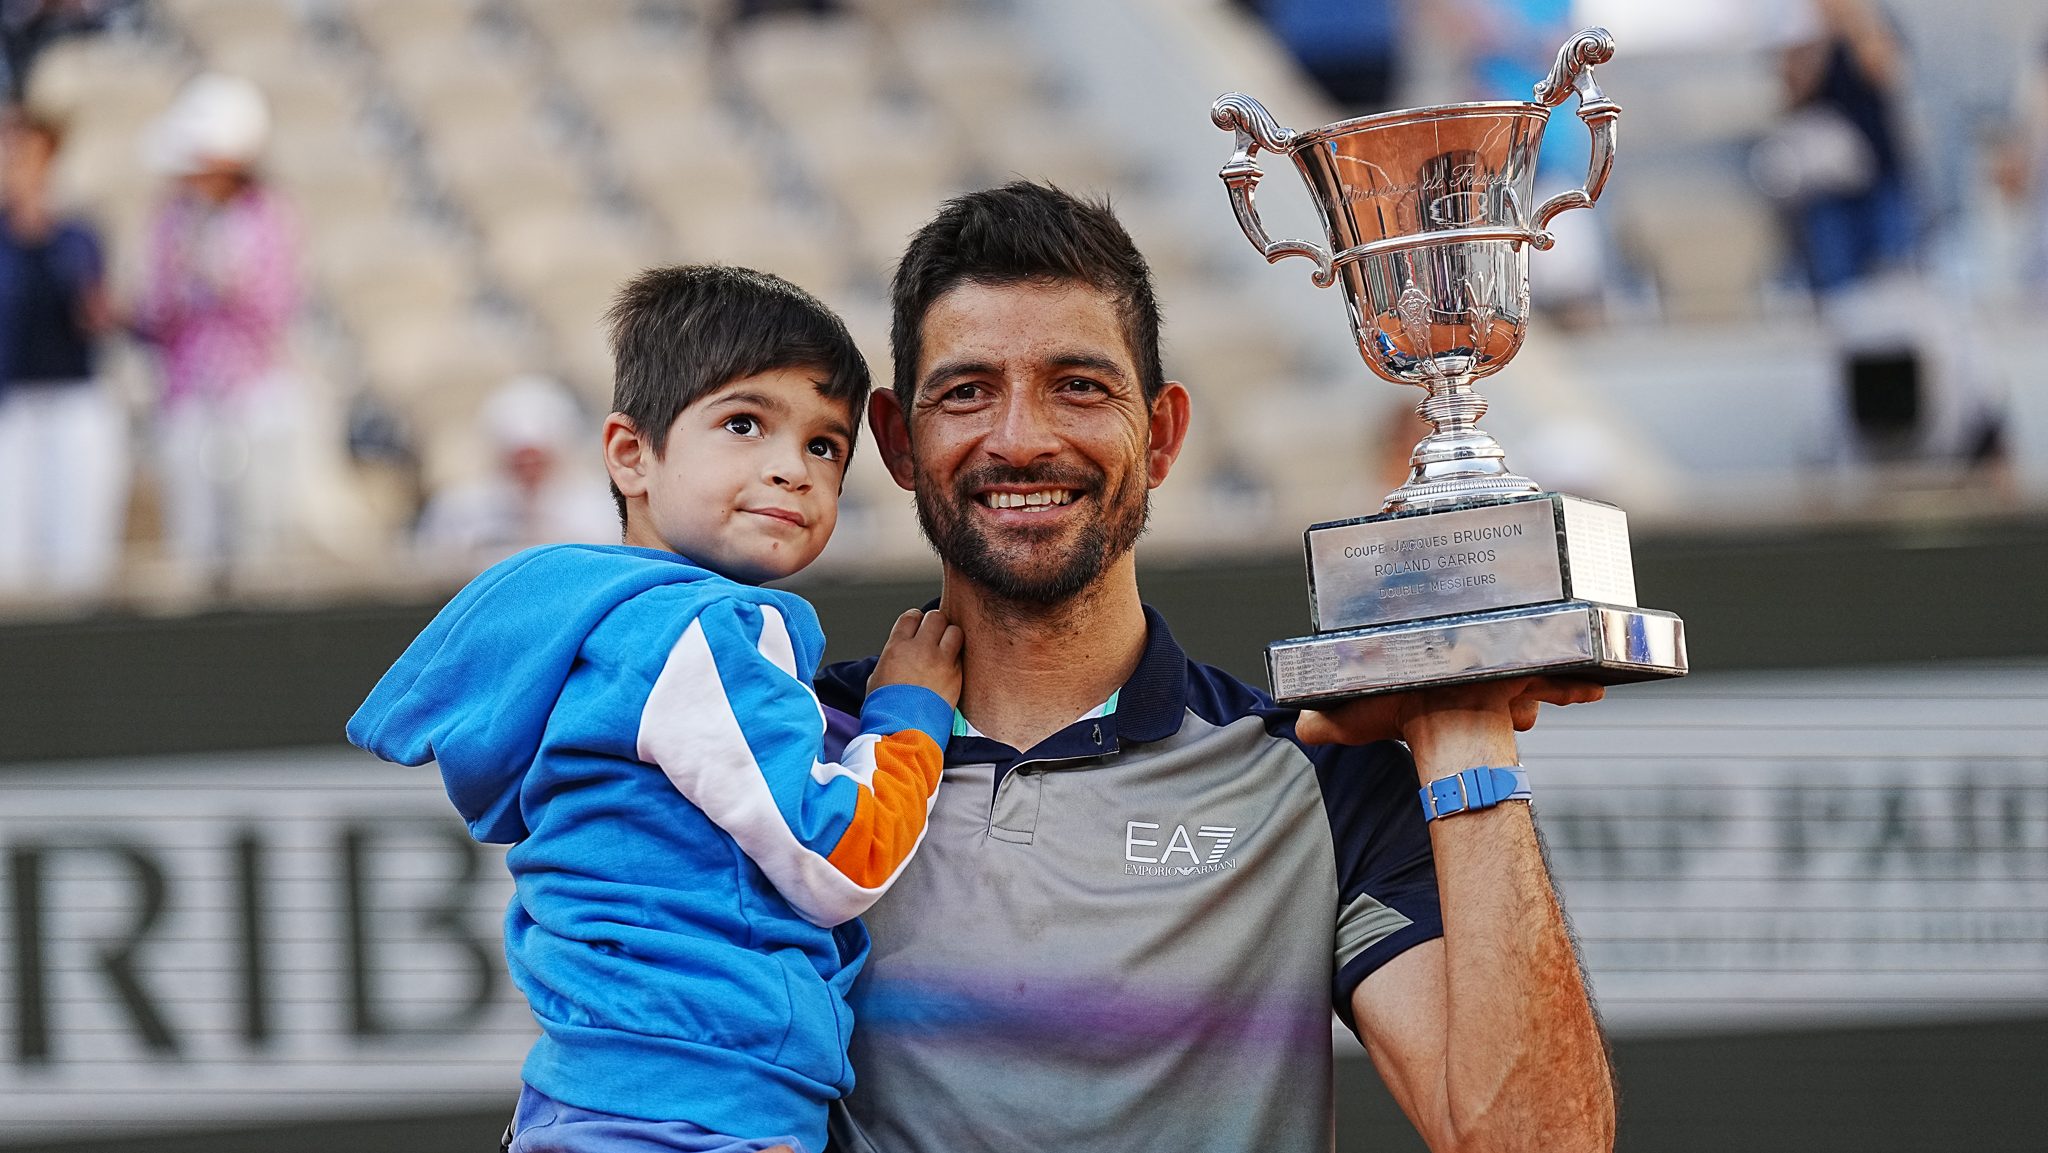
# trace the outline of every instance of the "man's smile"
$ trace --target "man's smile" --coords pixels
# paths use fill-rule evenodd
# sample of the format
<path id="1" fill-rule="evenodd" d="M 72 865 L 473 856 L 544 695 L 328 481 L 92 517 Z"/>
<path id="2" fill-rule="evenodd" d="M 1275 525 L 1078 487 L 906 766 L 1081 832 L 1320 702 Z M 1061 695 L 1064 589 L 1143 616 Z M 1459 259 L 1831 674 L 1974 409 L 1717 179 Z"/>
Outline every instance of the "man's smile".
<path id="1" fill-rule="evenodd" d="M 1037 488 L 1033 489 L 1016 489 L 988 490 L 977 494 L 977 500 L 987 508 L 998 510 L 1021 509 L 1040 509 L 1068 505 L 1080 495 L 1076 490 L 1065 488 Z"/>

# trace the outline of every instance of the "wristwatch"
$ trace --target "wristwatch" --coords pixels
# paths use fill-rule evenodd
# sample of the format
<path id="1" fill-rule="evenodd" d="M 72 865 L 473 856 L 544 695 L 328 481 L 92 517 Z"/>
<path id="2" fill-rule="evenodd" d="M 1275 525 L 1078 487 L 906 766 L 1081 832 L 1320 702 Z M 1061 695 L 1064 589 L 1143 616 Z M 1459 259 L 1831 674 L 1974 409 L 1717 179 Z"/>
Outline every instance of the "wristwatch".
<path id="1" fill-rule="evenodd" d="M 1432 821 L 1443 817 L 1490 808 L 1504 801 L 1528 801 L 1532 796 L 1527 773 L 1520 766 L 1500 767 L 1481 766 L 1438 779 L 1418 791 L 1426 819 Z"/>

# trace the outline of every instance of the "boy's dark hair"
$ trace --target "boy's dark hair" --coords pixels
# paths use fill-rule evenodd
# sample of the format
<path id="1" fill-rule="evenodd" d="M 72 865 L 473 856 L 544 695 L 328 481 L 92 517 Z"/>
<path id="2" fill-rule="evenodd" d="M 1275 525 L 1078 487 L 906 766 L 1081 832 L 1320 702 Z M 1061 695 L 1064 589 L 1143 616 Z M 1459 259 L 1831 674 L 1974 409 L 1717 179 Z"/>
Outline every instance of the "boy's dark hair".
<path id="1" fill-rule="evenodd" d="M 664 452 L 670 427 L 687 406 L 731 381 L 782 368 L 809 368 L 822 373 L 821 395 L 847 403 L 856 432 L 871 380 L 867 363 L 841 320 L 816 298 L 780 277 L 750 269 L 716 265 L 658 267 L 638 274 L 622 286 L 605 316 L 614 363 L 613 410 L 630 419 L 656 453 Z M 613 494 L 623 524 L 627 503 L 614 485 Z"/>
<path id="2" fill-rule="evenodd" d="M 1084 201 L 1056 187 L 1017 180 L 998 188 L 962 195 L 944 203 L 937 216 L 915 234 L 898 265 L 892 286 L 894 390 L 907 412 L 911 406 L 926 314 L 937 299 L 962 283 L 1000 285 L 1030 282 L 1078 281 L 1108 295 L 1115 303 L 1147 403 L 1156 398 L 1165 384 L 1160 355 L 1160 316 L 1147 264 L 1107 203 Z"/>

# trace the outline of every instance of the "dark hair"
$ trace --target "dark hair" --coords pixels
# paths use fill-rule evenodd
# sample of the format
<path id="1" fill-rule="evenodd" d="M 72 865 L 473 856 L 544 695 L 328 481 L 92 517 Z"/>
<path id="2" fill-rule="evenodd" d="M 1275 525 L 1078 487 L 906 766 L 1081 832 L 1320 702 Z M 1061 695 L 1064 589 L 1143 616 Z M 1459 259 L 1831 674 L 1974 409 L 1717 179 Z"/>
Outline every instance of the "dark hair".
<path id="1" fill-rule="evenodd" d="M 1156 398 L 1165 384 L 1160 355 L 1160 317 L 1148 266 L 1107 202 L 1084 201 L 1056 187 L 1017 180 L 1004 186 L 955 197 L 912 238 L 896 271 L 892 285 L 894 389 L 907 411 L 911 407 L 926 315 L 936 299 L 963 283 L 1001 285 L 1028 282 L 1077 281 L 1107 294 L 1115 304 L 1147 403 Z"/>
<path id="2" fill-rule="evenodd" d="M 629 418 L 656 453 L 663 452 L 672 423 L 690 404 L 732 381 L 781 368 L 811 368 L 824 374 L 820 395 L 847 403 L 855 431 L 871 382 L 868 366 L 842 321 L 817 299 L 777 275 L 714 264 L 654 268 L 636 275 L 620 289 L 606 315 L 614 366 L 613 410 Z M 614 485 L 613 494 L 623 522 L 626 502 Z"/>

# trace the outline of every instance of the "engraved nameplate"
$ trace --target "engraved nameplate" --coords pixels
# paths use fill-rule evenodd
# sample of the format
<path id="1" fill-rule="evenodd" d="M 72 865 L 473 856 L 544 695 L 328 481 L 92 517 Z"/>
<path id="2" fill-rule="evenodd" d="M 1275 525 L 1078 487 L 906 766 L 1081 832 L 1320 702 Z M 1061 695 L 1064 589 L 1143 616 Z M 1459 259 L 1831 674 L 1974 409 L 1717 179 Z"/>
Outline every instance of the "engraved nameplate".
<path id="1" fill-rule="evenodd" d="M 1559 601 L 1573 598 L 1633 606 L 1635 597 L 1625 514 L 1611 506 L 1558 493 L 1529 499 L 1406 516 L 1365 518 L 1310 527 L 1306 535 L 1313 627 L 1320 632 Z"/>

